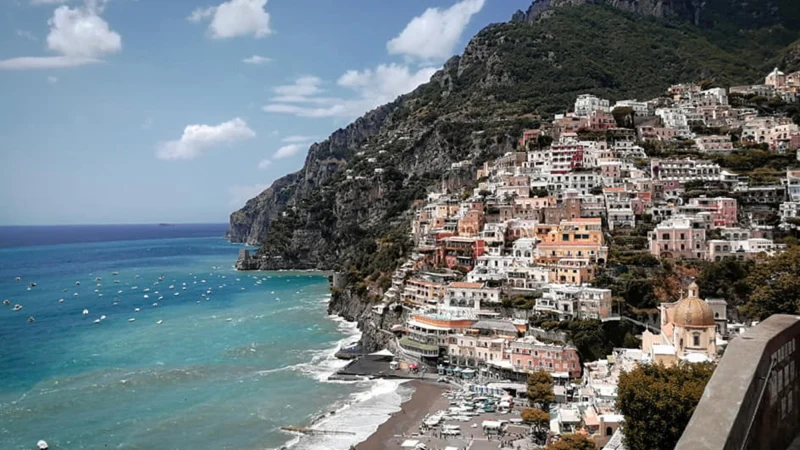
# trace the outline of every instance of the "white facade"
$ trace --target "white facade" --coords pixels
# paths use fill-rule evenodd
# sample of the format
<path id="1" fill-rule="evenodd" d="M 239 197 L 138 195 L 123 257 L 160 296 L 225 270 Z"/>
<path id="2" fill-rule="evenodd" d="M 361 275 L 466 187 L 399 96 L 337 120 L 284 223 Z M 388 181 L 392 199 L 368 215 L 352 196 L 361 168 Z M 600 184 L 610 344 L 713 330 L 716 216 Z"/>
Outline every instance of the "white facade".
<path id="1" fill-rule="evenodd" d="M 599 110 L 605 112 L 610 112 L 610 104 L 609 100 L 599 98 L 590 94 L 582 94 L 576 100 L 574 110 L 575 116 L 582 117 L 586 117 L 590 116 L 592 112 Z"/>
<path id="2" fill-rule="evenodd" d="M 665 160 L 653 159 L 651 162 L 651 175 L 654 180 L 679 181 L 683 182 L 690 181 L 716 181 L 720 179 L 720 174 L 721 170 L 719 165 L 710 161 L 700 160 L 688 159 L 670 160 Z"/>

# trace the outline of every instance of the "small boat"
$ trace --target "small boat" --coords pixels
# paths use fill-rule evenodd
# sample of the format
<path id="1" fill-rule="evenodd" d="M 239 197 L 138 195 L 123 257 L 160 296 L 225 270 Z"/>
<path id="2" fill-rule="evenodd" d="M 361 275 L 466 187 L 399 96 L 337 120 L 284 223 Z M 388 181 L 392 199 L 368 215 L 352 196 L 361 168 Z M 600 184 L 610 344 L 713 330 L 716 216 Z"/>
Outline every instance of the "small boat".
<path id="1" fill-rule="evenodd" d="M 21 282 L 21 276 L 20 278 L 19 276 L 15 278 L 15 281 L 19 282 L 20 280 Z"/>
<path id="2" fill-rule="evenodd" d="M 3 301 L 3 305 L 7 306 L 10 305 L 10 301 L 7 299 Z"/>
<path id="3" fill-rule="evenodd" d="M 131 289 L 134 290 L 138 289 L 138 286 L 132 286 Z"/>
<path id="4" fill-rule="evenodd" d="M 48 450 L 49 448 L 49 447 L 46 441 L 42 440 L 40 440 L 37 442 L 37 446 L 38 450 Z"/>
<path id="5" fill-rule="evenodd" d="M 163 320 L 159 320 L 155 323 L 159 325 L 163 323 Z"/>
<path id="6" fill-rule="evenodd" d="M 102 279 L 101 277 L 97 277 L 96 276 L 95 281 L 101 281 Z"/>
<path id="7" fill-rule="evenodd" d="M 144 294 L 143 298 L 146 299 L 150 298 L 149 297 L 149 296 L 148 294 Z"/>
<path id="8" fill-rule="evenodd" d="M 129 320 L 127 321 L 131 322 L 135 322 L 136 319 L 134 318 L 129 318 Z"/>
<path id="9" fill-rule="evenodd" d="M 58 303 L 62 303 L 66 300 L 62 298 L 58 300 Z"/>
<path id="10" fill-rule="evenodd" d="M 149 292 L 150 290 L 150 288 L 145 288 L 143 292 Z"/>
<path id="11" fill-rule="evenodd" d="M 95 319 L 93 322 L 93 323 L 98 324 L 101 322 L 100 319 Z"/>
<path id="12" fill-rule="evenodd" d="M 226 322 L 230 322 L 234 319 L 231 318 L 228 318 L 227 317 Z"/>
<path id="13" fill-rule="evenodd" d="M 13 308 L 13 311 L 18 311 L 22 310 L 23 306 L 19 304 L 15 304 Z"/>
<path id="14" fill-rule="evenodd" d="M 79 286 L 80 285 L 80 281 L 77 281 L 76 280 L 75 285 Z"/>
<path id="15" fill-rule="evenodd" d="M 120 281 L 118 280 L 114 280 L 114 284 L 119 284 Z"/>
<path id="16" fill-rule="evenodd" d="M 112 271 L 112 276 L 116 276 L 119 275 L 119 272 L 115 272 L 117 271 L 113 272 Z"/>
<path id="17" fill-rule="evenodd" d="M 79 295 L 77 292 L 72 295 L 74 296 L 78 296 Z"/>
<path id="18" fill-rule="evenodd" d="M 187 290 L 187 287 L 182 287 L 182 290 Z"/>
<path id="19" fill-rule="evenodd" d="M 181 294 L 179 292 L 175 292 L 174 295 L 174 296 L 178 296 Z"/>
<path id="20" fill-rule="evenodd" d="M 117 293 L 117 294 L 121 294 L 124 292 L 122 290 L 118 290 Z"/>
<path id="21" fill-rule="evenodd" d="M 101 321 L 106 319 L 106 315 L 101 315 L 100 318 Z"/>
<path id="22" fill-rule="evenodd" d="M 140 275 L 136 274 L 134 278 L 136 279 L 140 278 Z"/>
<path id="23" fill-rule="evenodd" d="M 36 287 L 37 285 L 37 283 L 33 282 L 31 283 L 29 283 L 29 287 Z"/>
<path id="24" fill-rule="evenodd" d="M 135 308 L 134 312 L 135 311 L 136 312 L 140 312 L 140 308 Z"/>
<path id="25" fill-rule="evenodd" d="M 158 299 L 159 300 L 163 300 L 164 297 L 163 296 L 159 296 Z"/>
<path id="26" fill-rule="evenodd" d="M 171 285 L 167 288 L 171 289 L 174 289 L 174 285 Z"/>
<path id="27" fill-rule="evenodd" d="M 103 297 L 103 295 L 104 294 L 100 293 L 99 292 L 98 297 Z"/>
<path id="28" fill-rule="evenodd" d="M 153 307 L 157 307 L 158 305 L 158 303 L 153 303 L 152 305 Z"/>
<path id="29" fill-rule="evenodd" d="M 84 309 L 82 313 L 83 315 L 87 315 L 89 314 L 89 310 L 88 309 Z"/>
<path id="30" fill-rule="evenodd" d="M 28 321 L 30 323 L 31 323 L 35 322 L 35 318 L 33 316 L 29 316 Z"/>

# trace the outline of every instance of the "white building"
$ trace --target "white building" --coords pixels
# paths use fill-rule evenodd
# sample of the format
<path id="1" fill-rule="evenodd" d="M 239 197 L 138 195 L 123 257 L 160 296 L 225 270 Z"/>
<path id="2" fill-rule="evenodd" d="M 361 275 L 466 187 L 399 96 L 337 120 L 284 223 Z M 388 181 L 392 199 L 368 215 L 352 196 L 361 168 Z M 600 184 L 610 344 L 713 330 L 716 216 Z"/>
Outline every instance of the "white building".
<path id="1" fill-rule="evenodd" d="M 560 319 L 574 318 L 585 319 L 596 319 L 605 318 L 611 316 L 612 297 L 611 290 L 591 287 L 557 284 L 549 284 L 544 286 L 544 292 L 541 298 L 537 299 L 534 310 L 541 313 L 557 313 Z"/>
<path id="2" fill-rule="evenodd" d="M 677 181 L 685 182 L 690 181 L 719 181 L 721 170 L 719 164 L 704 160 L 695 160 L 687 158 L 685 159 L 655 159 L 651 160 L 651 175 L 654 180 Z"/>
<path id="3" fill-rule="evenodd" d="M 464 282 L 453 282 L 447 288 L 444 301 L 444 308 L 464 308 L 480 310 L 481 302 L 486 303 L 500 303 L 500 290 L 495 288 L 487 288 L 484 283 Z"/>
<path id="4" fill-rule="evenodd" d="M 623 107 L 627 107 L 632 108 L 636 116 L 641 117 L 652 116 L 652 111 L 647 102 L 640 102 L 635 99 L 633 100 L 622 100 L 615 103 L 614 108 Z"/>
<path id="5" fill-rule="evenodd" d="M 688 134 L 689 131 L 688 120 L 685 113 L 681 110 L 676 108 L 657 108 L 655 113 L 662 121 L 664 127 L 677 130 L 678 134 Z"/>
<path id="6" fill-rule="evenodd" d="M 574 110 L 575 116 L 582 117 L 589 117 L 593 111 L 597 111 L 610 112 L 610 104 L 609 100 L 603 99 L 590 94 L 582 94 L 576 100 Z"/>

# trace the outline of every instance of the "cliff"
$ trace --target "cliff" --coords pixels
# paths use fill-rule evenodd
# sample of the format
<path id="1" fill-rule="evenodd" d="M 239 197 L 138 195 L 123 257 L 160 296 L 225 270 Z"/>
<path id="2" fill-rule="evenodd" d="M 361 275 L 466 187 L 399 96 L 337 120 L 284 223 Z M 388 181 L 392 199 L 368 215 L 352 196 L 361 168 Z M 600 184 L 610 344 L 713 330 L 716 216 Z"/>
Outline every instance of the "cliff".
<path id="1" fill-rule="evenodd" d="M 303 169 L 280 179 L 230 217 L 230 240 L 261 245 L 255 260 L 260 269 L 332 269 L 346 274 L 347 283 L 330 304 L 330 312 L 358 322 L 371 349 L 384 343 L 386 326 L 402 319 L 402 313 L 387 310 L 379 316 L 371 312 L 396 266 L 408 252 L 407 229 L 411 216 L 409 208 L 433 186 L 444 186 L 455 193 L 474 182 L 475 171 L 484 161 L 514 150 L 522 130 L 569 109 L 577 96 L 589 92 L 613 100 L 656 97 L 671 83 L 701 81 L 730 85 L 757 81 L 783 57 L 792 57 L 784 48 L 798 37 L 794 28 L 800 15 L 791 3 L 780 0 L 751 0 L 726 21 L 720 20 L 722 8 L 740 4 L 737 0 L 706 0 L 699 5 L 689 0 L 540 0 L 509 22 L 487 26 L 472 38 L 461 55 L 452 57 L 426 84 L 386 105 L 375 109 L 310 148 Z"/>

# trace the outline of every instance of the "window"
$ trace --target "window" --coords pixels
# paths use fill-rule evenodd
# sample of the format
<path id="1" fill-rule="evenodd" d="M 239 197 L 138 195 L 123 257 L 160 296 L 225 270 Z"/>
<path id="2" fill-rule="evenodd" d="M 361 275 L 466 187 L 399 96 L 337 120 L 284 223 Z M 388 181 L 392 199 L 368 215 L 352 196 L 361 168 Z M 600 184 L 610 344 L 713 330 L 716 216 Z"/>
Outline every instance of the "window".
<path id="1" fill-rule="evenodd" d="M 613 431 L 611 427 L 607 427 L 606 430 L 606 436 L 611 436 L 613 433 Z"/>
<path id="2" fill-rule="evenodd" d="M 662 235 L 662 239 L 665 240 L 669 240 L 670 238 L 668 233 L 663 233 Z"/>
<path id="3" fill-rule="evenodd" d="M 693 335 L 693 346 L 698 347 L 700 344 L 700 337 L 698 334 L 694 334 L 696 335 Z"/>

